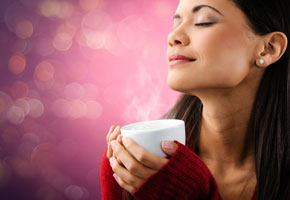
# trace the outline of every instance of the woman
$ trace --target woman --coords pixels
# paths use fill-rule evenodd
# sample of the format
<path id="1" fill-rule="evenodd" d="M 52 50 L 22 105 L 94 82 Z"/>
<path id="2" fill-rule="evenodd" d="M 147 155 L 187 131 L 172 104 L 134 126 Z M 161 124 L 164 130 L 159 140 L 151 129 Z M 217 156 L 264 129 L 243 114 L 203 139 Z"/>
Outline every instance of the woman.
<path id="1" fill-rule="evenodd" d="M 123 195 L 123 199 L 133 198 L 138 199 L 213 199 L 233 200 L 238 199 L 280 200 L 290 199 L 290 133 L 289 120 L 290 83 L 288 38 L 290 38 L 290 6 L 287 0 L 180 0 L 174 19 L 174 27 L 168 38 L 167 58 L 169 66 L 167 83 L 173 89 L 184 94 L 165 117 L 185 120 L 187 137 L 186 146 L 174 141 L 162 141 L 162 148 L 169 158 L 161 158 L 147 152 L 128 138 L 122 138 L 118 127 L 112 126 L 107 136 L 108 147 L 101 164 L 101 182 L 103 199 L 121 199 L 122 192 L 129 195 Z"/>

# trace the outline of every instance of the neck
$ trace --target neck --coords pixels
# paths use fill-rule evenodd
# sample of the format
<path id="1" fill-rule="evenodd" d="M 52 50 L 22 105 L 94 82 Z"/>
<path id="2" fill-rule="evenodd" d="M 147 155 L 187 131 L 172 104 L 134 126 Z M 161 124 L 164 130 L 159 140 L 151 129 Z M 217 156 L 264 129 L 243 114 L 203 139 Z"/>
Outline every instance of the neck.
<path id="1" fill-rule="evenodd" d="M 260 80 L 253 82 L 249 82 L 246 84 L 242 84 L 233 89 L 215 90 L 207 91 L 207 95 L 205 93 L 198 95 L 203 104 L 203 109 L 201 123 L 201 129 L 199 141 L 199 148 L 200 156 L 205 163 L 209 165 L 214 165 L 221 169 L 230 168 L 238 168 L 246 165 L 250 163 L 254 165 L 254 145 L 253 134 L 248 132 L 248 126 L 255 98 L 256 91 Z"/>

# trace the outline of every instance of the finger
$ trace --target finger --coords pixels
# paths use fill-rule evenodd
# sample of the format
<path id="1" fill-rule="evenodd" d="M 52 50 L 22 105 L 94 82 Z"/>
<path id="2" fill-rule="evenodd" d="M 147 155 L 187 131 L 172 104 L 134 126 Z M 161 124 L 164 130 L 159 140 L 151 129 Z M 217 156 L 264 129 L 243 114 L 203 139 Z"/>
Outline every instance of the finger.
<path id="1" fill-rule="evenodd" d="M 141 147 L 128 137 L 123 137 L 122 140 L 123 144 L 128 151 L 141 163 L 155 170 L 159 170 L 164 164 L 168 162 L 168 159 L 158 156 L 152 153 L 147 151 L 143 148 Z"/>
<path id="2" fill-rule="evenodd" d="M 162 149 L 166 155 L 167 154 L 168 156 L 172 156 L 175 152 L 177 148 L 177 144 L 173 141 L 162 141 Z"/>
<path id="3" fill-rule="evenodd" d="M 109 138 L 109 142 L 113 140 L 117 140 L 116 139 L 118 135 L 119 133 L 120 135 L 120 126 L 116 126 L 116 127 L 112 133 Z"/>
<path id="4" fill-rule="evenodd" d="M 117 140 L 116 138 L 117 142 L 118 142 L 122 145 L 123 145 L 122 140 L 122 135 L 118 135 Z"/>
<path id="5" fill-rule="evenodd" d="M 118 175 L 114 173 L 113 176 L 114 177 L 116 181 L 120 186 L 121 187 L 127 191 L 132 194 L 135 192 L 136 188 L 132 187 L 134 186 L 129 185 L 122 180 Z"/>
<path id="6" fill-rule="evenodd" d="M 111 134 L 110 134 L 107 146 L 108 146 L 107 153 L 107 158 L 113 157 L 112 156 L 112 152 L 113 154 L 112 149 L 110 143 L 111 141 L 116 139 L 117 135 L 120 134 L 120 127 L 118 126 L 117 125 Z"/>
<path id="7" fill-rule="evenodd" d="M 113 131 L 115 127 L 116 126 L 112 125 L 111 126 L 108 133 L 106 137 L 106 141 L 109 142 L 109 138 L 111 134 L 112 130 Z"/>
<path id="8" fill-rule="evenodd" d="M 106 137 L 107 143 L 107 158 L 110 158 L 112 155 L 112 149 L 111 148 L 109 139 L 111 135 L 113 130 L 115 129 L 115 125 L 112 125 L 110 128 L 110 129 Z"/>
<path id="9" fill-rule="evenodd" d="M 110 164 L 112 168 L 112 169 L 115 173 L 116 174 L 127 184 L 133 186 L 134 188 L 138 188 L 144 181 L 138 177 L 133 175 L 126 169 L 118 164 L 118 162 L 112 157 L 110 160 Z"/>
<path id="10" fill-rule="evenodd" d="M 121 166 L 125 166 L 121 163 L 123 162 L 118 158 L 114 152 L 113 151 L 113 156 L 118 162 Z"/>
<path id="11" fill-rule="evenodd" d="M 117 156 L 121 161 L 122 163 L 129 172 L 141 178 L 145 179 L 147 178 L 156 172 L 156 171 L 148 167 L 143 165 L 136 160 L 124 147 L 117 142 L 116 141 L 112 141 L 111 144 L 112 147 Z"/>

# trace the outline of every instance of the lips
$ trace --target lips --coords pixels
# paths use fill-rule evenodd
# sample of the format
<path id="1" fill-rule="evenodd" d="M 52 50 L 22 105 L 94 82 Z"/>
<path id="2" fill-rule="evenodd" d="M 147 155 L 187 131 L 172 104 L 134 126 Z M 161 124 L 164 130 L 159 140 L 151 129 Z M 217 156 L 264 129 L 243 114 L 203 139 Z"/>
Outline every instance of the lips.
<path id="1" fill-rule="evenodd" d="M 169 61 L 178 60 L 184 60 L 193 61 L 197 59 L 190 58 L 182 55 L 174 54 L 169 57 Z"/>
<path id="2" fill-rule="evenodd" d="M 195 61 L 196 59 L 188 57 L 183 55 L 178 54 L 174 54 L 170 56 L 169 59 L 169 65 L 171 66 L 173 65 L 186 63 Z"/>

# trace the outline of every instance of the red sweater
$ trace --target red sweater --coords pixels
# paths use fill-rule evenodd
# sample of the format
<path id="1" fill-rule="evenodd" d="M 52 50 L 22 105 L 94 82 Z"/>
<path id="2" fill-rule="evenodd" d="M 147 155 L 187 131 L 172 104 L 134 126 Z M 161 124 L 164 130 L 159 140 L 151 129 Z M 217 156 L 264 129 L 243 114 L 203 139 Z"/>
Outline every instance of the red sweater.
<path id="1" fill-rule="evenodd" d="M 137 190 L 133 195 L 137 200 L 165 200 L 172 199 L 176 200 L 191 199 L 200 200 L 198 199 L 217 200 L 221 200 L 215 179 L 206 165 L 197 155 L 185 146 L 179 143 L 178 144 L 178 148 L 167 164 L 166 164 L 156 173 L 147 179 Z M 104 200 L 119 200 L 122 196 L 122 190 L 113 177 L 113 172 L 111 168 L 105 152 L 102 159 L 100 169 L 100 175 L 102 198 Z M 251 200 L 256 200 L 256 187 Z"/>

